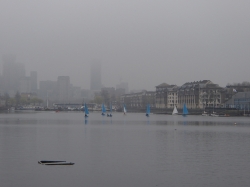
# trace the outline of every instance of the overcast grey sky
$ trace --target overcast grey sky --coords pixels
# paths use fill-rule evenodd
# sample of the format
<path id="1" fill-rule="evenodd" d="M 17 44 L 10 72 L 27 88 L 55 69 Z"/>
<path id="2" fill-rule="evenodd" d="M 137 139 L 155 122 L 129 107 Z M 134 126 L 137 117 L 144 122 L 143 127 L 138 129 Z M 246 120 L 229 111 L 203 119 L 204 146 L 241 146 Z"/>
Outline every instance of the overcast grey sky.
<path id="1" fill-rule="evenodd" d="M 7 54 L 16 54 L 17 61 L 25 64 L 27 74 L 32 70 L 38 71 L 38 80 L 56 80 L 58 75 L 69 75 L 72 83 L 83 88 L 89 88 L 90 78 L 90 64 L 93 59 L 99 59 L 102 63 L 102 81 L 105 86 L 114 86 L 122 80 L 129 83 L 129 89 L 143 89 L 154 90 L 156 85 L 163 83 L 182 85 L 186 82 L 208 79 L 222 86 L 231 83 L 246 81 L 250 81 L 250 10 L 250 0 L 237 1 L 233 0 L 133 0 L 37 0 L 0 0 L 0 55 Z"/>

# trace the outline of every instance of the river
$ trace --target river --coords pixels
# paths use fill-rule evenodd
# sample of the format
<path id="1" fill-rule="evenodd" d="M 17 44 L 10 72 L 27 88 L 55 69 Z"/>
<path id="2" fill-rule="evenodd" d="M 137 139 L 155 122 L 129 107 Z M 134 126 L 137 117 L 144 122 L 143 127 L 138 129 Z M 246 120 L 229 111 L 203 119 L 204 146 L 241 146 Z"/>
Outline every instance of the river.
<path id="1" fill-rule="evenodd" d="M 157 186 L 182 187 L 233 187 L 237 186 L 242 187 L 250 186 L 250 117 L 244 117 L 177 116 L 152 114 L 148 117 L 141 113 L 129 113 L 125 115 L 121 113 L 113 113 L 113 117 L 102 116 L 98 113 L 90 113 L 88 119 L 84 119 L 84 114 L 80 112 L 21 112 L 17 113 L 0 113 L 0 187 L 7 187 L 89 187 L 153 187 Z M 63 160 L 76 163 L 72 166 L 49 166 L 37 164 L 41 160 Z"/>

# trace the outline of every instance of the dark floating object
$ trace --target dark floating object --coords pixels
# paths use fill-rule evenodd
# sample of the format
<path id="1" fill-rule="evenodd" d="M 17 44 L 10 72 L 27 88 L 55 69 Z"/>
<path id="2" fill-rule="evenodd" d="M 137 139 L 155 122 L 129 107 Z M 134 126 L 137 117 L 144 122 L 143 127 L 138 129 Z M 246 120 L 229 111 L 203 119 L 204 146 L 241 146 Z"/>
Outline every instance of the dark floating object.
<path id="1" fill-rule="evenodd" d="M 73 165 L 75 164 L 71 162 L 61 161 L 53 161 L 41 160 L 43 161 L 38 161 L 39 164 L 46 165 Z"/>

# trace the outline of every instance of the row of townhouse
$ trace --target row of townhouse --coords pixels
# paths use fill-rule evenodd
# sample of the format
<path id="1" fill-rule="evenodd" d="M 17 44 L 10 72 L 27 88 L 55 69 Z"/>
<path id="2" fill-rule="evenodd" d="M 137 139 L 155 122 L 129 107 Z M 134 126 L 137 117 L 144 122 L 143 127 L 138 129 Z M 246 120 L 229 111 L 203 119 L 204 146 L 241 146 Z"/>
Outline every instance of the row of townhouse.
<path id="1" fill-rule="evenodd" d="M 138 93 L 126 94 L 121 97 L 121 102 L 125 104 L 129 107 L 138 108 L 144 107 L 148 104 L 156 108 L 174 108 L 175 105 L 178 108 L 182 108 L 184 103 L 185 103 L 188 108 L 193 109 L 201 109 L 207 107 L 222 107 L 225 101 L 226 89 L 221 87 L 217 84 L 213 83 L 209 80 L 200 81 L 188 82 L 180 86 L 163 83 L 157 86 L 155 92 L 151 91 L 145 91 Z"/>

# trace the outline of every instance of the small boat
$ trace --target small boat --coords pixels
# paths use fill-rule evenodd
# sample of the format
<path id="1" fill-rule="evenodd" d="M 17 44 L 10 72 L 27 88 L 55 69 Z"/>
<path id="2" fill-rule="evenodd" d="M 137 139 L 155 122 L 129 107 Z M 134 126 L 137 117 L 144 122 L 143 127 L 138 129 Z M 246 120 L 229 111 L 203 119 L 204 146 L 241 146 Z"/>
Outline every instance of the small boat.
<path id="1" fill-rule="evenodd" d="M 176 107 L 176 105 L 173 110 L 172 115 L 178 115 L 178 111 Z"/>
<path id="2" fill-rule="evenodd" d="M 183 114 L 181 115 L 185 116 L 188 115 L 188 111 L 185 103 L 184 102 L 183 109 Z"/>
<path id="3" fill-rule="evenodd" d="M 123 110 L 124 114 L 125 116 L 127 112 L 125 105 L 124 106 Z"/>
<path id="4" fill-rule="evenodd" d="M 146 116 L 149 117 L 150 111 L 150 105 L 148 103 L 146 110 Z"/>
<path id="5" fill-rule="evenodd" d="M 112 104 L 110 104 L 110 114 L 107 114 L 107 117 L 112 117 Z"/>
<path id="6" fill-rule="evenodd" d="M 85 103 L 84 105 L 85 117 L 88 117 L 89 112 L 88 109 L 87 105 Z"/>
<path id="7" fill-rule="evenodd" d="M 102 114 L 104 117 L 106 110 L 104 104 L 102 104 Z"/>
<path id="8" fill-rule="evenodd" d="M 209 116 L 209 115 L 205 110 L 202 114 L 202 116 Z"/>
<path id="9" fill-rule="evenodd" d="M 211 117 L 220 117 L 218 116 L 220 115 L 215 112 L 214 111 L 211 115 Z"/>
<path id="10" fill-rule="evenodd" d="M 61 161 L 53 161 L 41 160 L 43 161 L 38 161 L 39 164 L 46 165 L 73 165 L 75 164 L 71 162 Z"/>

